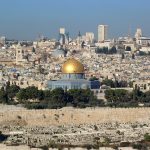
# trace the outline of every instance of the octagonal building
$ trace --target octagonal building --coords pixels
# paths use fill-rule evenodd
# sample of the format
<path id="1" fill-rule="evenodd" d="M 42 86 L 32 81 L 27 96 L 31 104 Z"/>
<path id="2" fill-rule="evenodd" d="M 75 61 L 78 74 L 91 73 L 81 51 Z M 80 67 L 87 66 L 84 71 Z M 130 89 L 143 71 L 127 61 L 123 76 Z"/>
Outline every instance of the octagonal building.
<path id="1" fill-rule="evenodd" d="M 90 81 L 85 79 L 84 68 L 83 64 L 81 63 L 77 60 L 73 58 L 69 59 L 62 65 L 62 76 L 60 80 L 54 80 L 56 81 L 52 80 L 48 81 L 48 89 L 63 88 L 64 90 L 75 89 L 99 89 L 100 85 L 100 82 L 98 81 Z"/>

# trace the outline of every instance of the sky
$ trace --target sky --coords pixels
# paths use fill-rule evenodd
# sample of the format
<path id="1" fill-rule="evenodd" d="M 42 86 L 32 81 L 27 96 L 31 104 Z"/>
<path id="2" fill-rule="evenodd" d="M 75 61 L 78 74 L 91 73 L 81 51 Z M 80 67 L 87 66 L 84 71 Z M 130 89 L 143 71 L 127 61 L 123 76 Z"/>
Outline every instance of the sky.
<path id="1" fill-rule="evenodd" d="M 149 17 L 150 11 L 150 0 L 0 0 L 0 36 L 5 36 L 10 39 L 27 40 L 33 40 L 37 39 L 39 35 L 43 35 L 49 38 L 54 38 L 58 39 L 59 28 L 64 27 L 69 32 L 71 37 L 77 37 L 79 30 L 83 35 L 86 32 L 94 32 L 97 39 L 97 28 L 99 24 L 108 24 L 108 38 L 115 38 L 121 36 L 126 36 L 129 34 L 134 35 L 136 28 L 140 27 L 142 29 L 144 36 L 150 36 L 150 21 Z"/>

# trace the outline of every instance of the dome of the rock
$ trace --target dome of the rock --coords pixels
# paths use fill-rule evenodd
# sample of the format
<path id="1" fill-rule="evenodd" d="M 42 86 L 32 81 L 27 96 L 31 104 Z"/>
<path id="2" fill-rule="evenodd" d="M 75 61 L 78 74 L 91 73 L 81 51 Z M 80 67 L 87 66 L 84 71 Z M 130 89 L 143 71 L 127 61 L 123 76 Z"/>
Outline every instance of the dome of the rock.
<path id="1" fill-rule="evenodd" d="M 62 69 L 62 73 L 65 74 L 80 74 L 84 73 L 84 68 L 83 64 L 78 61 L 78 60 L 72 58 L 70 59 L 69 59 L 63 64 Z"/>

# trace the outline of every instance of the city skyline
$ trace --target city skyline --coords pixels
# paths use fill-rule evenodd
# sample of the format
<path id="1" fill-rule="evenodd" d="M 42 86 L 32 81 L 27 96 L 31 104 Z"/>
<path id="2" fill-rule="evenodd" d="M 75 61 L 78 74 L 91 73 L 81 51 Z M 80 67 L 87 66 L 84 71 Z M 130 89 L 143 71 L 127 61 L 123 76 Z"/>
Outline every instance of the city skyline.
<path id="1" fill-rule="evenodd" d="M 79 1 L 80 0 L 73 1 L 65 0 L 61 1 L 55 0 L 50 1 L 46 0 L 43 1 L 39 0 L 30 0 L 23 1 L 15 0 L 11 1 L 5 0 L 0 1 L 0 16 L 1 20 L 0 27 L 0 36 L 5 36 L 9 38 L 13 38 L 21 40 L 35 40 L 39 35 L 43 35 L 52 38 L 58 38 L 59 30 L 60 27 L 64 27 L 69 32 L 71 37 L 76 37 L 80 30 L 82 35 L 86 32 L 94 32 L 96 39 L 97 35 L 98 25 L 103 24 L 107 24 L 109 27 L 108 34 L 108 38 L 123 36 L 127 36 L 130 30 L 130 35 L 134 35 L 136 28 L 140 27 L 145 35 L 148 36 L 150 35 L 149 30 L 150 22 L 148 21 L 146 16 L 150 13 L 149 6 L 150 2 L 145 0 L 142 1 L 138 0 L 128 1 L 130 0 L 122 1 L 116 0 L 112 1 L 106 0 L 107 1 L 102 0 L 102 1 L 95 0 Z"/>

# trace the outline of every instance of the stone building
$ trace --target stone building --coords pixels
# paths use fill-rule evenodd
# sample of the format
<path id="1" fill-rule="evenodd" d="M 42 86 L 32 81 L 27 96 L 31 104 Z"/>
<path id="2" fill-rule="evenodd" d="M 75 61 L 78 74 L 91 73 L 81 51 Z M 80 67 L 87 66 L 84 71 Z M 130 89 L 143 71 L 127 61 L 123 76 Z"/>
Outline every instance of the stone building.
<path id="1" fill-rule="evenodd" d="M 149 91 L 150 89 L 150 80 L 146 80 L 142 81 L 137 81 L 133 83 L 133 87 L 134 89 L 138 88 L 142 91 Z"/>

